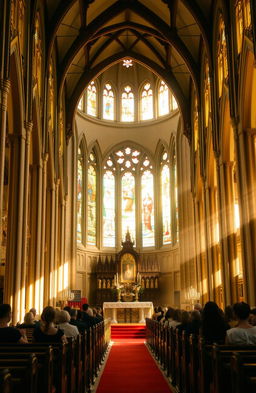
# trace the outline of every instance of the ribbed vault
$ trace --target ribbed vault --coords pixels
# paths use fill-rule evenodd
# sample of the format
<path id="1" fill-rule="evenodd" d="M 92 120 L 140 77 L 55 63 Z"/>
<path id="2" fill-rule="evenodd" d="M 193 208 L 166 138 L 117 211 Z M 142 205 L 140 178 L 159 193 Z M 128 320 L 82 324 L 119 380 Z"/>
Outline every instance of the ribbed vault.
<path id="1" fill-rule="evenodd" d="M 211 0 L 200 0 L 196 1 L 184 0 L 48 0 L 47 2 L 50 29 L 48 35 L 48 64 L 51 58 L 53 46 L 57 46 L 58 56 L 58 87 L 59 97 L 65 86 L 67 115 L 67 132 L 71 131 L 76 105 L 79 98 L 87 83 L 113 64 L 125 58 L 131 58 L 148 68 L 166 81 L 176 97 L 183 117 L 185 134 L 189 134 L 190 130 L 189 108 L 191 83 L 199 93 L 200 48 L 204 45 L 209 57 L 209 63 L 211 64 L 209 53 L 210 44 L 209 39 L 208 20 L 211 10 Z"/>

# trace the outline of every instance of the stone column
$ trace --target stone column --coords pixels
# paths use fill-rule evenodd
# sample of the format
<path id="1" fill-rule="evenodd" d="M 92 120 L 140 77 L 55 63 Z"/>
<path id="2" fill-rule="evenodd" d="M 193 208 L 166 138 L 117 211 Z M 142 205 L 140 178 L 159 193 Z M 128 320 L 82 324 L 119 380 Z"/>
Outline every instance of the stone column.
<path id="1" fill-rule="evenodd" d="M 50 278 L 45 276 L 46 268 L 45 270 L 46 260 L 46 201 L 47 179 L 47 172 L 48 154 L 46 153 L 43 158 L 42 175 L 42 217 L 41 226 L 42 224 L 41 231 L 41 251 L 40 249 L 41 254 L 40 277 L 40 309 L 42 309 L 47 301 L 47 295 L 45 292 L 46 287 L 46 283 L 49 279 Z"/>
<path id="2" fill-rule="evenodd" d="M 43 279 L 41 275 L 40 276 L 41 265 L 43 258 L 42 248 L 41 244 L 42 236 L 42 225 L 43 227 L 42 218 L 42 208 L 43 186 L 42 181 L 43 163 L 40 159 L 40 163 L 37 168 L 37 177 L 38 181 L 37 184 L 38 188 L 37 193 L 37 207 L 36 205 L 37 213 L 36 233 L 35 258 L 35 290 L 34 288 L 35 298 L 34 305 L 38 313 L 42 313 L 42 303 L 43 295 L 41 299 L 40 287 L 41 283 Z"/>
<path id="3" fill-rule="evenodd" d="M 222 274 L 223 292 L 223 296 L 224 306 L 232 303 L 232 290 L 231 285 L 232 280 L 231 269 L 230 263 L 231 264 L 235 256 L 234 251 L 234 241 L 232 233 L 231 222 L 231 217 L 233 220 L 233 211 L 231 211 L 231 204 L 229 192 L 233 192 L 230 189 L 232 186 L 231 178 L 232 174 L 232 163 L 223 163 L 218 160 L 217 167 L 217 176 L 219 197 L 220 227 L 220 233 L 222 258 Z"/>
<path id="4" fill-rule="evenodd" d="M 205 207 L 205 213 L 206 221 L 205 219 L 206 237 L 206 241 L 207 263 L 207 277 L 209 293 L 209 300 L 213 300 L 214 296 L 213 291 L 213 258 L 212 237 L 212 224 L 211 226 L 212 215 L 210 197 L 211 190 L 210 190 L 209 186 L 204 183 L 205 185 L 204 189 Z"/>
<path id="5" fill-rule="evenodd" d="M 0 82 L 0 242 L 2 238 L 2 222 L 3 200 L 4 178 L 5 153 L 6 135 L 6 126 L 7 104 L 7 99 L 10 87 L 10 81 L 6 79 L 2 79 Z"/>
<path id="6" fill-rule="evenodd" d="M 256 183 L 255 154 L 255 147 L 256 129 L 242 129 L 238 132 L 237 127 L 234 127 L 235 143 L 238 158 L 237 162 L 238 176 L 238 187 L 240 211 L 240 224 L 241 244 L 242 256 L 245 299 L 247 301 L 253 306 L 256 302 L 256 298 L 255 287 L 256 283 L 255 274 L 256 264 L 255 260 L 256 256 L 256 245 L 255 241 L 256 231 Z"/>
<path id="7" fill-rule="evenodd" d="M 24 189 L 23 212 L 23 227 L 22 250 L 22 255 L 21 278 L 21 291 L 20 308 L 25 311 L 26 307 L 26 286 L 27 264 L 27 234 L 28 216 L 27 218 L 28 212 L 28 204 L 29 182 L 29 172 L 30 150 L 30 141 L 33 124 L 32 122 L 25 122 L 26 137 L 25 150 L 24 173 Z M 34 294 L 34 290 L 31 294 L 27 294 L 33 296 Z"/>

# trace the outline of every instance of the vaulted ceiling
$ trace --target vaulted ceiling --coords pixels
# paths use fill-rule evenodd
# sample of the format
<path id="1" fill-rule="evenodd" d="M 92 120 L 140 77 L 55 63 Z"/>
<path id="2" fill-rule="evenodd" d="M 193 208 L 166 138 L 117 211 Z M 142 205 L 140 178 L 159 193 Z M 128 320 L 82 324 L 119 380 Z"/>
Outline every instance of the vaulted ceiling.
<path id="1" fill-rule="evenodd" d="M 131 58 L 150 69 L 166 81 L 175 95 L 182 113 L 185 127 L 189 127 L 190 109 L 190 88 L 192 82 L 197 92 L 199 88 L 200 62 L 200 50 L 203 44 L 209 56 L 210 38 L 210 20 L 212 0 L 64 0 L 46 0 L 48 33 L 48 59 L 50 59 L 54 46 L 56 46 L 58 57 L 57 71 L 59 94 L 65 88 L 67 100 L 67 121 L 71 126 L 78 99 L 89 81 L 109 67 L 125 58 Z"/>

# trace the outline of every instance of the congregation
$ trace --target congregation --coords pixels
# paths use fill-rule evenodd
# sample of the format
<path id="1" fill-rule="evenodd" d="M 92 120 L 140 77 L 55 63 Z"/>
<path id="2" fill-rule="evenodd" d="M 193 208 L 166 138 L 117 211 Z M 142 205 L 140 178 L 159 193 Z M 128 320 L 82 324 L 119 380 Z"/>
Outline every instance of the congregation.
<path id="1" fill-rule="evenodd" d="M 66 343 L 69 337 L 76 339 L 79 333 L 83 333 L 95 325 L 103 320 L 102 312 L 100 307 L 92 309 L 88 304 L 83 304 L 82 311 L 66 306 L 63 310 L 55 309 L 50 306 L 45 307 L 40 318 L 37 317 L 35 308 L 31 308 L 29 312 L 25 314 L 23 323 L 19 323 L 15 326 L 11 326 L 12 313 L 10 304 L 2 304 L 0 307 L 0 342 L 19 343 L 24 344 L 30 341 L 39 342 L 55 343 L 60 342 Z M 31 339 L 28 339 L 28 334 Z"/>
<path id="2" fill-rule="evenodd" d="M 204 308 L 198 303 L 194 305 L 194 310 L 191 312 L 170 307 L 165 310 L 160 306 L 155 308 L 152 319 L 156 320 L 166 327 L 177 329 L 180 335 L 184 330 L 187 335 L 193 334 L 201 336 L 207 344 L 211 344 L 215 343 L 220 344 L 247 345 L 256 345 L 256 308 L 252 308 L 245 302 L 236 303 L 232 306 L 226 306 L 224 312 L 214 301 L 210 301 L 205 304 Z"/>

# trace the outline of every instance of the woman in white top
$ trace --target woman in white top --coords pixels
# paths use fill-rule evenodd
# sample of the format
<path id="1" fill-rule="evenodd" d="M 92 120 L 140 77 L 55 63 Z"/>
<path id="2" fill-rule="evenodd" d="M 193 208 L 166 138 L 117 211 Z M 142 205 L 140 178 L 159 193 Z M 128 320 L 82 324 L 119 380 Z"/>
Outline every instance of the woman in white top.
<path id="1" fill-rule="evenodd" d="M 65 336 L 68 337 L 72 337 L 77 338 L 77 337 L 79 333 L 77 326 L 72 325 L 68 322 L 70 322 L 70 316 L 68 312 L 64 310 L 63 310 L 58 313 L 58 328 L 59 328 L 64 331 Z"/>
<path id="2" fill-rule="evenodd" d="M 233 307 L 235 315 L 238 321 L 237 327 L 227 330 L 226 337 L 226 343 L 236 345 L 256 345 L 256 327 L 249 324 L 248 320 L 250 315 L 250 306 L 246 303 L 242 302 L 240 303 L 236 303 Z"/>

